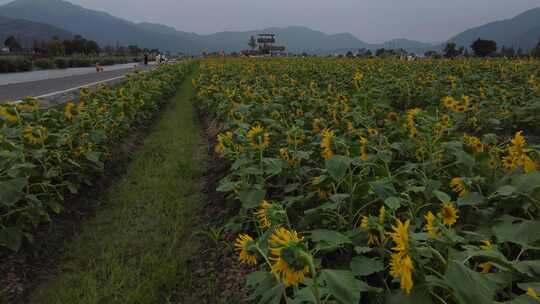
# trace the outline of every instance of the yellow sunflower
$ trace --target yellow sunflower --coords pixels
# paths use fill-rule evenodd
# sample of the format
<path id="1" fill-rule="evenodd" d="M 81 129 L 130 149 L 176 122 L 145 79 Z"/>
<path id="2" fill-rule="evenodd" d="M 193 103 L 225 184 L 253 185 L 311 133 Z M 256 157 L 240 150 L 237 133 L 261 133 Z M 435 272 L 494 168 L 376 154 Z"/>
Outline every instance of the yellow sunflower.
<path id="1" fill-rule="evenodd" d="M 75 104 L 72 102 L 67 102 L 64 111 L 64 115 L 67 120 L 69 121 L 73 120 L 73 119 L 76 114 L 74 111 Z"/>
<path id="2" fill-rule="evenodd" d="M 502 165 L 505 169 L 509 171 L 513 171 L 517 169 L 519 166 L 519 162 L 517 158 L 513 155 L 509 155 L 502 158 Z"/>
<path id="3" fill-rule="evenodd" d="M 380 224 L 384 224 L 385 219 L 386 215 L 386 210 L 384 206 L 382 206 L 379 211 L 379 218 L 378 216 L 379 222 Z"/>
<path id="4" fill-rule="evenodd" d="M 414 270 L 414 266 L 412 260 L 408 254 L 403 254 L 398 252 L 391 254 L 390 269 L 390 273 L 394 278 L 398 278 L 400 281 L 400 288 L 404 290 L 409 295 L 414 284 L 412 278 L 412 274 Z"/>
<path id="5" fill-rule="evenodd" d="M 527 290 L 526 294 L 535 300 L 539 303 L 540 303 L 540 296 L 535 292 L 537 291 L 533 290 L 530 286 Z"/>
<path id="6" fill-rule="evenodd" d="M 261 228 L 269 228 L 273 225 L 268 215 L 268 211 L 271 206 L 266 200 L 263 200 L 260 204 L 259 209 L 257 209 L 254 213 L 261 225 Z"/>
<path id="7" fill-rule="evenodd" d="M 399 252 L 408 252 L 409 244 L 409 232 L 408 232 L 410 224 L 410 220 L 405 221 L 404 223 L 399 219 L 396 220 L 396 225 L 392 226 L 393 232 L 389 233 L 396 246 L 391 249 Z"/>
<path id="8" fill-rule="evenodd" d="M 492 244 L 491 240 L 483 240 L 482 243 L 484 244 L 479 247 L 483 250 L 491 250 L 493 248 L 493 244 Z"/>
<path id="9" fill-rule="evenodd" d="M 306 275 L 309 274 L 309 262 L 308 260 L 305 246 L 303 242 L 303 238 L 298 237 L 297 232 L 293 230 L 288 230 L 282 227 L 276 229 L 273 235 L 270 237 L 268 242 L 273 256 L 270 259 L 275 262 L 271 267 L 271 271 L 278 274 L 286 287 L 299 284 L 304 281 Z"/>
<path id="10" fill-rule="evenodd" d="M 439 235 L 439 232 L 438 232 L 436 227 L 434 227 L 434 223 L 436 219 L 435 215 L 430 211 L 424 216 L 424 217 L 426 221 L 426 224 L 424 229 L 430 236 L 435 237 Z"/>
<path id="11" fill-rule="evenodd" d="M 0 117 L 5 120 L 11 123 L 16 123 L 19 121 L 19 117 L 13 107 L 0 106 Z"/>
<path id="12" fill-rule="evenodd" d="M 453 97 L 449 96 L 445 97 L 444 97 L 442 101 L 443 105 L 447 108 L 453 108 L 456 103 L 455 99 Z"/>
<path id="13" fill-rule="evenodd" d="M 326 129 L 322 131 L 322 134 L 323 138 L 321 143 L 320 146 L 322 149 L 321 155 L 325 158 L 329 158 L 333 156 L 335 154 L 332 150 L 332 140 L 334 136 L 334 131 L 327 129 Z"/>
<path id="14" fill-rule="evenodd" d="M 28 125 L 24 128 L 23 133 L 23 137 L 29 141 L 27 142 L 29 142 L 34 145 L 41 144 L 47 139 L 47 129 L 41 126 L 34 127 L 30 125 Z"/>
<path id="15" fill-rule="evenodd" d="M 235 250 L 239 253 L 239 260 L 244 263 L 251 265 L 256 265 L 257 263 L 257 256 L 253 254 L 252 249 L 251 251 L 250 247 L 253 243 L 253 238 L 247 234 L 240 234 L 237 238 L 234 245 L 235 246 Z"/>
<path id="16" fill-rule="evenodd" d="M 466 187 L 463 181 L 460 177 L 455 177 L 451 179 L 450 185 L 451 187 L 453 192 L 458 193 L 460 197 L 462 197 L 468 194 L 469 192 Z"/>
<path id="17" fill-rule="evenodd" d="M 443 224 L 449 227 L 453 226 L 457 221 L 458 217 L 459 219 L 458 213 L 459 211 L 455 208 L 453 204 L 449 202 L 445 203 L 443 203 L 443 204 L 440 211 L 437 215 L 443 222 Z"/>
<path id="18" fill-rule="evenodd" d="M 263 150 L 267 147 L 269 146 L 269 133 L 265 131 L 263 127 L 257 124 L 251 127 L 247 134 L 247 138 L 250 140 L 251 144 L 252 147 L 257 150 Z"/>
<path id="19" fill-rule="evenodd" d="M 478 266 L 481 270 L 481 273 L 486 274 L 491 272 L 493 266 L 490 262 L 486 262 L 478 265 Z"/>

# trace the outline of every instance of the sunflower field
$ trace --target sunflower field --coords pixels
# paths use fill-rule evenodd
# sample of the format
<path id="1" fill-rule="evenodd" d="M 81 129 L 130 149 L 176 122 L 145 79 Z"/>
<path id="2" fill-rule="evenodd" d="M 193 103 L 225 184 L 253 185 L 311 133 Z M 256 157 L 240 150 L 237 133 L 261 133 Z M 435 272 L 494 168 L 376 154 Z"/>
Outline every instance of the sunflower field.
<path id="1" fill-rule="evenodd" d="M 76 194 L 83 185 L 89 185 L 104 168 L 104 162 L 112 158 L 111 150 L 118 141 L 132 130 L 134 126 L 150 119 L 176 90 L 177 86 L 185 74 L 190 71 L 191 63 L 187 62 L 174 65 L 163 66 L 149 72 L 138 72 L 128 75 L 128 79 L 119 87 L 102 86 L 94 91 L 83 88 L 77 98 L 62 105 L 46 109 L 40 109 L 39 101 L 29 98 L 20 103 L 9 103 L 0 105 L 0 247 L 17 250 L 24 240 L 32 241 L 32 230 L 40 224 L 50 221 L 52 214 L 60 213 L 64 208 L 64 199 L 71 194 Z"/>
<path id="2" fill-rule="evenodd" d="M 214 150 L 230 166 L 217 189 L 238 205 L 238 215 L 230 221 L 238 236 L 234 244 L 240 262 L 250 265 L 253 271 L 246 279 L 252 290 L 252 300 L 264 303 L 540 303 L 540 174 L 538 167 L 540 156 L 540 60 L 473 59 L 404 61 L 396 59 L 311 59 L 234 59 L 201 61 L 199 75 L 192 81 L 198 92 L 198 105 L 212 116 L 219 129 Z"/>

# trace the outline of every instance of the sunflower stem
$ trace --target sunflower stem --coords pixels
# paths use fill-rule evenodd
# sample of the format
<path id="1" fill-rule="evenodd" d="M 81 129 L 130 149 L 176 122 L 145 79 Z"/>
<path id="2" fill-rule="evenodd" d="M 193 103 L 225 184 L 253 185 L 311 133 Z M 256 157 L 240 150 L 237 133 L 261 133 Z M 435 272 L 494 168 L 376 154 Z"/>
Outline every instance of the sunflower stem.
<path id="1" fill-rule="evenodd" d="M 307 262 L 310 270 L 310 272 L 313 278 L 313 284 L 312 288 L 316 301 L 317 304 L 321 304 L 321 302 L 319 288 L 316 272 L 316 269 L 314 264 L 313 257 L 309 254 L 301 250 L 300 255 L 300 256 L 304 258 Z"/>

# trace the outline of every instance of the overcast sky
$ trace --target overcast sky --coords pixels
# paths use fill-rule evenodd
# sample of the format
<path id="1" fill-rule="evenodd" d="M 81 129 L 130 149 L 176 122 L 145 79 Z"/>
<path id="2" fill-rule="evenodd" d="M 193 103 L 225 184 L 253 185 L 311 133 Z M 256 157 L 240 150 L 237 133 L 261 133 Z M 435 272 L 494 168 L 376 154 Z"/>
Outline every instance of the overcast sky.
<path id="1" fill-rule="evenodd" d="M 444 41 L 463 30 L 492 21 L 509 18 L 533 7 L 540 7 L 540 0 L 325 0 L 165 0 L 70 0 L 87 8 L 105 11 L 113 15 L 135 21 L 146 21 L 166 24 L 183 31 L 202 33 L 202 34 L 230 30 L 251 30 L 274 26 L 302 25 L 329 33 L 350 32 L 363 41 L 376 43 L 395 38 L 405 38 L 423 41 L 435 42 Z M 11 0 L 0 0 L 1 4 Z"/>

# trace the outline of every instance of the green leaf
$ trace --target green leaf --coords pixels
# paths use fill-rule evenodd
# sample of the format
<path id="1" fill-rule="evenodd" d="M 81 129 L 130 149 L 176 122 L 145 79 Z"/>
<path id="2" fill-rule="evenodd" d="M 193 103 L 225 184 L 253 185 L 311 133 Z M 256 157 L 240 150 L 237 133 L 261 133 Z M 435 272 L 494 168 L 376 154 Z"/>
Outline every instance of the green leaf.
<path id="1" fill-rule="evenodd" d="M 397 196 L 397 192 L 392 183 L 387 181 L 378 181 L 370 183 L 370 185 L 372 189 L 378 196 L 380 198 L 384 200 L 389 197 L 393 196 Z"/>
<path id="2" fill-rule="evenodd" d="M 480 193 L 476 192 L 472 192 L 470 193 L 469 193 L 463 197 L 459 197 L 457 201 L 457 205 L 460 206 L 474 206 L 480 204 L 484 201 L 484 198 Z"/>
<path id="3" fill-rule="evenodd" d="M 0 201 L 3 206 L 10 206 L 16 203 L 23 197 L 24 193 L 23 191 L 27 184 L 27 179 L 24 177 L 20 177 L 0 182 Z"/>
<path id="4" fill-rule="evenodd" d="M 338 303 L 347 304 L 355 304 L 359 303 L 361 297 L 362 287 L 359 282 L 361 281 L 355 279 L 353 274 L 351 271 L 339 270 L 334 270 L 324 269 L 321 273 L 321 278 L 324 282 L 329 292 Z"/>
<path id="5" fill-rule="evenodd" d="M 416 287 L 412 289 L 411 294 L 406 294 L 401 290 L 396 291 L 387 293 L 385 299 L 384 303 L 389 304 L 430 304 L 434 303 L 432 300 L 427 287 L 423 286 L 424 287 Z"/>
<path id="6" fill-rule="evenodd" d="M 335 203 L 338 204 L 339 204 L 347 200 L 350 196 L 349 194 L 334 194 L 330 196 L 330 200 Z"/>
<path id="7" fill-rule="evenodd" d="M 284 285 L 280 284 L 279 284 L 266 291 L 262 296 L 260 302 L 259 300 L 259 304 L 280 304 L 285 291 Z"/>
<path id="8" fill-rule="evenodd" d="M 355 256 L 351 261 L 350 266 L 352 271 L 354 275 L 359 276 L 367 276 L 377 272 L 383 271 L 384 267 L 383 263 L 379 260 L 370 258 L 363 256 Z"/>
<path id="9" fill-rule="evenodd" d="M 512 186 L 508 185 L 506 185 L 501 187 L 496 191 L 496 195 L 505 196 L 511 196 L 515 194 L 516 190 L 516 188 Z"/>
<path id="10" fill-rule="evenodd" d="M 434 196 L 438 198 L 440 202 L 444 203 L 451 202 L 452 200 L 450 196 L 444 192 L 438 190 L 434 190 L 433 193 Z"/>
<path id="11" fill-rule="evenodd" d="M 527 261 L 523 261 L 515 262 L 513 265 L 516 270 L 522 273 L 531 277 L 536 277 L 536 278 L 540 276 L 540 260 L 529 260 Z"/>
<path id="12" fill-rule="evenodd" d="M 225 178 L 221 180 L 219 185 L 216 190 L 216 191 L 221 192 L 228 192 L 233 190 L 236 184 L 236 183 L 227 178 Z"/>
<path id="13" fill-rule="evenodd" d="M 392 196 L 390 197 L 389 197 L 384 200 L 384 204 L 391 209 L 394 210 L 398 209 L 401 205 L 401 201 L 398 197 Z"/>
<path id="14" fill-rule="evenodd" d="M 345 175 L 350 166 L 351 162 L 350 158 L 343 156 L 339 155 L 335 155 L 335 156 L 325 160 L 325 166 L 330 176 L 335 180 L 339 182 Z"/>
<path id="15" fill-rule="evenodd" d="M 493 304 L 494 290 L 490 289 L 489 285 L 481 275 L 462 264 L 454 260 L 449 262 L 447 270 L 443 277 L 445 281 L 454 291 L 454 296 L 459 304 L 468 304 L 472 303 L 479 304 Z"/>
<path id="16" fill-rule="evenodd" d="M 518 176 L 513 179 L 512 181 L 512 185 L 516 188 L 518 192 L 529 194 L 533 192 L 538 188 L 540 188 L 540 172 L 535 171 L 535 172 Z"/>
<path id="17" fill-rule="evenodd" d="M 334 250 L 340 247 L 345 244 L 351 244 L 351 240 L 346 236 L 338 232 L 330 230 L 313 230 L 310 234 L 310 239 L 317 243 L 317 248 L 320 249 L 330 250 Z"/>
<path id="18" fill-rule="evenodd" d="M 274 275 L 268 272 L 258 271 L 250 274 L 246 277 L 247 285 L 255 287 L 255 290 L 252 295 L 251 300 L 258 298 L 260 298 L 259 303 L 264 304 L 270 303 L 275 304 L 279 304 L 283 295 L 285 290 L 283 285 L 277 282 Z"/>
<path id="19" fill-rule="evenodd" d="M 540 221 L 531 221 L 514 218 L 506 216 L 503 216 L 497 220 L 497 223 L 491 228 L 499 241 L 504 242 L 510 242 L 522 245 L 523 246 L 529 246 L 540 239 Z"/>
<path id="20" fill-rule="evenodd" d="M 5 247 L 13 251 L 15 251 L 19 250 L 22 241 L 23 233 L 19 228 L 15 227 L 6 227 L 8 228 L 0 229 L 0 247 Z"/>
<path id="21" fill-rule="evenodd" d="M 239 198 L 242 203 L 242 207 L 246 209 L 256 208 L 261 202 L 261 201 L 265 199 L 266 194 L 266 190 L 252 189 L 247 189 L 249 190 L 244 190 L 239 193 Z"/>
<path id="22" fill-rule="evenodd" d="M 268 175 L 277 175 L 281 173 L 282 171 L 283 166 L 283 162 L 279 159 L 273 158 L 264 158 L 263 161 L 264 169 L 264 173 Z"/>

